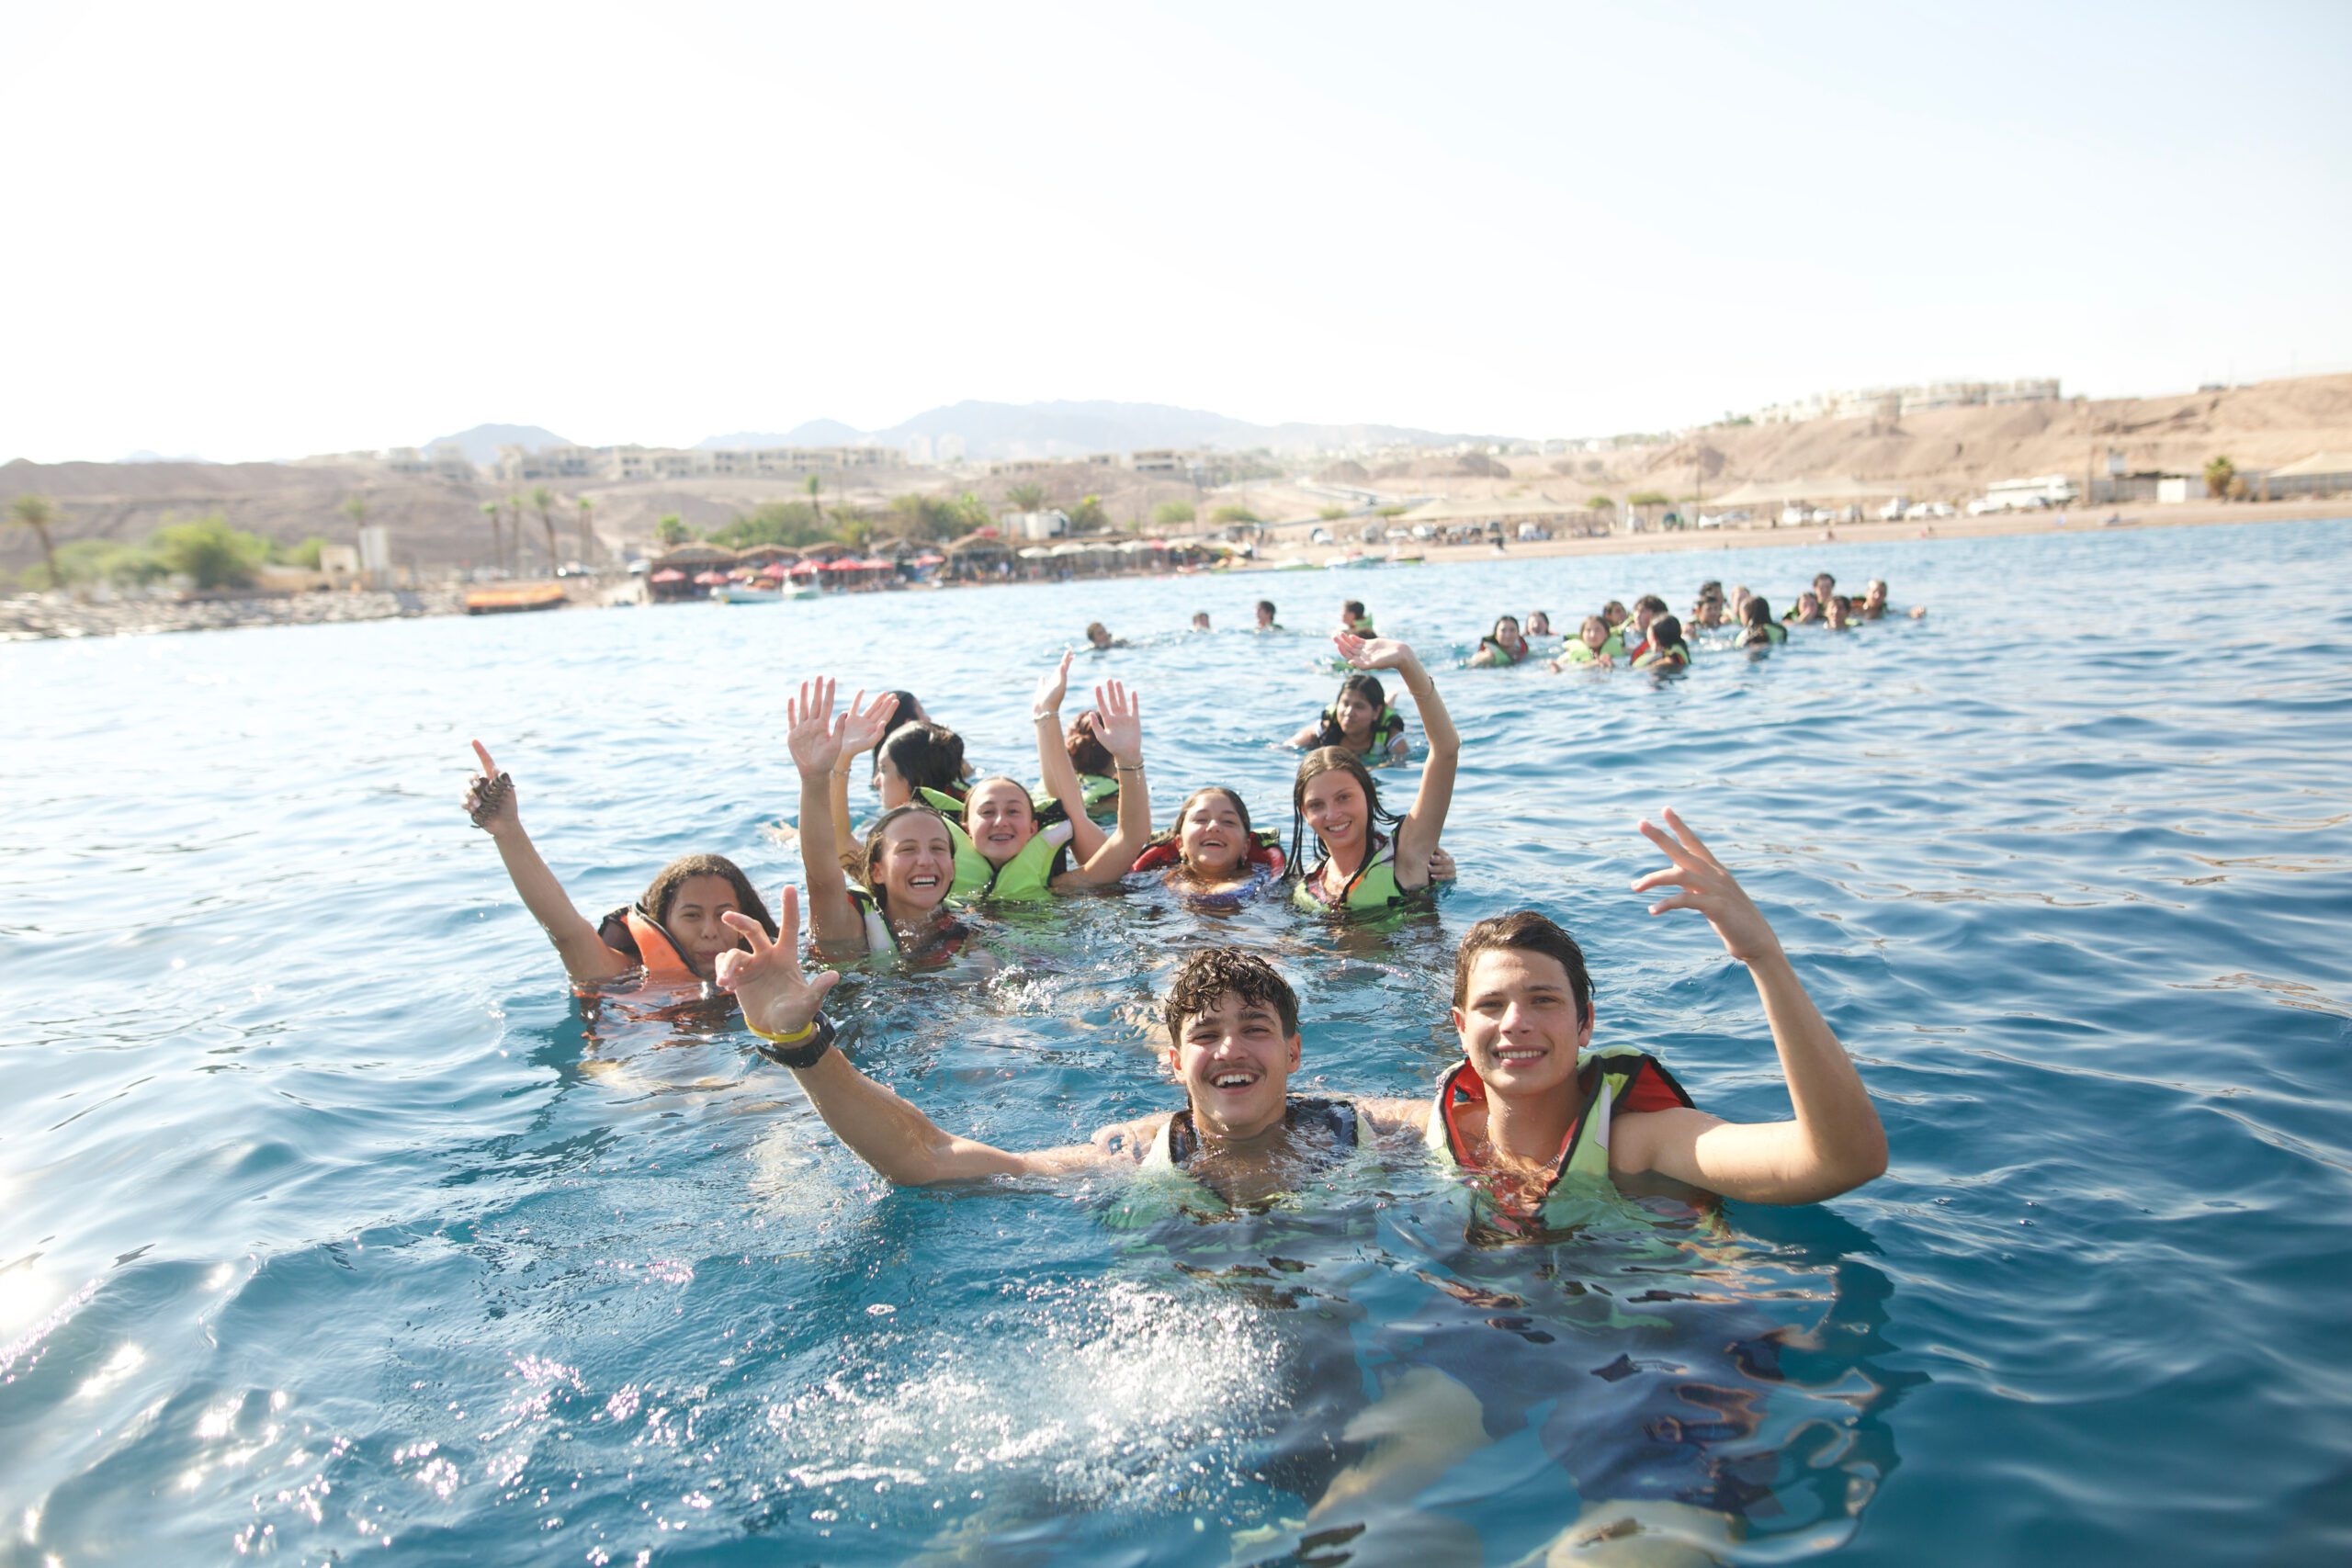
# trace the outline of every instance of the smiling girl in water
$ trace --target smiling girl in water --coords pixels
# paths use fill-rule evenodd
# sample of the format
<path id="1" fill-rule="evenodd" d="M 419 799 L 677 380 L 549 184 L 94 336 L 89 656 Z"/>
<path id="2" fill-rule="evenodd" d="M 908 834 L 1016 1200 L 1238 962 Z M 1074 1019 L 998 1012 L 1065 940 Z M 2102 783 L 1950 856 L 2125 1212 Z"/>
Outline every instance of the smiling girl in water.
<path id="1" fill-rule="evenodd" d="M 721 919 L 729 911 L 751 918 L 772 934 L 777 927 L 741 870 L 721 856 L 701 854 L 681 857 L 662 868 L 637 904 L 615 909 L 594 926 L 578 912 L 523 828 L 512 779 L 495 765 L 481 742 L 472 743 L 481 771 L 470 780 L 464 803 L 472 823 L 492 836 L 518 894 L 555 945 L 571 981 L 612 980 L 641 968 L 647 983 L 698 987 L 714 976 L 718 954 L 746 944 Z"/>
<path id="2" fill-rule="evenodd" d="M 1291 867 L 1298 870 L 1304 830 L 1311 827 L 1323 857 L 1300 881 L 1297 898 L 1311 907 L 1363 911 L 1392 908 L 1431 883 L 1430 863 L 1448 811 L 1459 755 L 1459 737 L 1433 682 L 1408 645 L 1390 639 L 1367 639 L 1344 634 L 1334 639 L 1343 658 L 1359 670 L 1396 669 L 1414 700 L 1428 740 L 1429 753 L 1414 804 L 1401 820 L 1381 810 L 1374 780 L 1353 750 L 1320 747 L 1303 760 L 1295 783 Z"/>
<path id="3" fill-rule="evenodd" d="M 1332 705 L 1324 710 L 1319 719 L 1295 734 L 1288 744 L 1299 749 L 1344 748 L 1371 765 L 1406 761 L 1410 750 L 1403 718 L 1391 708 L 1380 680 L 1367 672 L 1347 677 Z"/>

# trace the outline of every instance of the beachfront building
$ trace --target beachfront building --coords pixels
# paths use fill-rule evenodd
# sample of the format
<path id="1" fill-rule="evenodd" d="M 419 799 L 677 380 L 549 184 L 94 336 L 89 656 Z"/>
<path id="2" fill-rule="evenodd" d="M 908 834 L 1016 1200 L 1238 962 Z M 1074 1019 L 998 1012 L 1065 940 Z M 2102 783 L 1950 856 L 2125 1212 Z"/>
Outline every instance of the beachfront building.
<path id="1" fill-rule="evenodd" d="M 878 446 L 854 446 L 729 448 L 654 448 L 634 446 L 601 447 L 553 446 L 534 452 L 510 446 L 500 447 L 495 470 L 500 482 L 514 484 L 552 479 L 659 479 L 711 477 L 801 478 L 810 474 L 880 469 L 894 466 L 900 460 L 896 450 Z"/>
<path id="2" fill-rule="evenodd" d="M 2265 473 L 2247 476 L 2250 492 L 2262 499 L 2283 499 L 2352 494 L 2352 452 L 2321 452 L 2290 465 Z"/>
<path id="3" fill-rule="evenodd" d="M 1889 388 L 1875 388 L 1826 392 L 1760 409 L 1753 417 L 1759 423 L 1804 423 L 1820 419 L 1894 418 L 1910 413 L 1948 408 L 2007 404 L 2059 400 L 2062 382 L 2055 378 L 2031 378 L 2002 381 L 1942 381 Z"/>
<path id="4" fill-rule="evenodd" d="M 1011 513 L 1001 515 L 999 520 L 1000 529 L 1006 537 L 1016 537 L 1031 541 L 1063 538 L 1070 535 L 1071 522 L 1067 513 L 1058 509 L 1046 509 L 1041 511 Z"/>
<path id="5" fill-rule="evenodd" d="M 1129 457 L 1129 467 L 1134 472 L 1182 474 L 1189 470 L 1196 455 L 1174 449 L 1149 449 L 1135 451 Z"/>

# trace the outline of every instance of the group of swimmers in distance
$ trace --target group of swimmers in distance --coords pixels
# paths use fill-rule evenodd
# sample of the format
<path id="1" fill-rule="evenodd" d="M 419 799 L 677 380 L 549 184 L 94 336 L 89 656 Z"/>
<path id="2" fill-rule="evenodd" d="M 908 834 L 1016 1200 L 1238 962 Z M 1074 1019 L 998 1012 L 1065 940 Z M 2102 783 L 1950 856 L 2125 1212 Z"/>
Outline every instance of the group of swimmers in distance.
<path id="1" fill-rule="evenodd" d="M 1826 571 L 1818 573 L 1792 608 L 1775 620 L 1769 601 L 1739 584 L 1726 596 L 1719 580 L 1703 582 L 1686 619 L 1673 615 L 1665 600 L 1655 594 L 1639 595 L 1631 609 L 1615 599 L 1587 617 L 1547 664 L 1551 671 L 1630 667 L 1668 672 L 1689 666 L 1695 648 L 1716 647 L 1763 651 L 1786 641 L 1790 626 L 1815 626 L 1838 632 L 1891 616 L 1916 619 L 1927 614 L 1923 606 L 1900 611 L 1890 604 L 1886 581 L 1873 578 L 1860 599 L 1836 593 L 1836 579 Z M 1542 656 L 1533 639 L 1554 636 L 1548 615 L 1537 610 L 1523 624 L 1509 614 L 1498 618 L 1468 662 L 1474 667 L 1515 665 Z"/>
<path id="2" fill-rule="evenodd" d="M 1669 863 L 1632 884 L 1635 892 L 1670 891 L 1649 912 L 1697 909 L 1756 983 L 1796 1113 L 1789 1122 L 1736 1125 L 1698 1110 L 1663 1065 L 1633 1048 L 1590 1048 L 1596 1018 L 1583 954 L 1568 933 L 1533 909 L 1478 922 L 1457 953 L 1451 1021 L 1464 1051 L 1428 1100 L 1302 1099 L 1287 1091 L 1302 1043 L 1292 989 L 1261 958 L 1231 947 L 1197 952 L 1181 966 L 1164 1002 L 1165 1065 L 1184 1090 L 1183 1106 L 1068 1148 L 1011 1153 L 949 1134 L 836 1054 L 819 1006 L 839 971 L 802 969 L 802 892 L 787 887 L 773 915 L 733 862 L 695 854 L 663 866 L 639 900 L 592 922 L 574 908 L 522 827 L 514 783 L 479 742 L 465 809 L 494 842 L 518 893 L 578 984 L 620 980 L 735 995 L 763 1055 L 793 1070 L 829 1126 L 886 1178 L 911 1183 L 1156 1161 L 1184 1171 L 1229 1202 L 1255 1202 L 1344 1148 L 1417 1140 L 1509 1220 L 1540 1229 L 1546 1202 L 1572 1179 L 1668 1178 L 1695 1190 L 1761 1202 L 1812 1202 L 1875 1178 L 1884 1168 L 1884 1135 L 1853 1066 L 1806 994 L 1765 918 L 1703 842 L 1672 813 L 1638 828 Z M 902 690 L 839 708 L 832 681 L 807 680 L 786 707 L 786 743 L 801 782 L 797 832 L 812 954 L 821 965 L 873 958 L 910 972 L 954 962 L 975 943 L 969 911 L 1155 879 L 1202 909 L 1284 894 L 1307 911 L 1372 915 L 1416 903 L 1453 868 L 1441 846 L 1461 744 L 1435 682 L 1409 645 L 1375 637 L 1362 604 L 1349 601 L 1334 645 L 1351 674 L 1321 720 L 1300 730 L 1289 840 L 1256 827 L 1239 793 L 1214 782 L 1191 790 L 1163 829 L 1154 824 L 1140 700 L 1117 680 L 1097 685 L 1093 705 L 1065 724 L 1069 653 L 1039 678 L 1033 705 L 1039 784 L 971 773 L 961 739 Z M 1416 794 L 1402 816 L 1384 807 L 1372 766 L 1401 760 L 1408 748 L 1376 672 L 1396 675 L 1418 712 L 1428 747 Z M 848 794 L 858 759 L 865 756 L 880 812 L 853 841 Z M 1636 638 L 1665 643 L 1656 612 L 1636 609 Z"/>

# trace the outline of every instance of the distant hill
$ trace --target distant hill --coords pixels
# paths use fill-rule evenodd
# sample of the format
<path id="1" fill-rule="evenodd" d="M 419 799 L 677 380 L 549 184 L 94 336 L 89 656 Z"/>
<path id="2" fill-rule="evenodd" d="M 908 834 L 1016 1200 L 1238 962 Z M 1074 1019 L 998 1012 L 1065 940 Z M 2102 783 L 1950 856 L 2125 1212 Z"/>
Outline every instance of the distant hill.
<path id="1" fill-rule="evenodd" d="M 438 437 L 420 445 L 425 451 L 441 445 L 459 447 L 470 460 L 480 465 L 494 462 L 500 446 L 516 446 L 534 452 L 552 446 L 571 445 L 566 439 L 539 426 L 484 423 L 455 434 Z"/>
<path id="2" fill-rule="evenodd" d="M 926 411 L 891 427 L 868 433 L 829 418 L 808 422 L 786 434 L 741 433 L 702 441 L 704 447 L 775 446 L 839 446 L 869 440 L 886 446 L 902 446 L 912 437 L 960 436 L 971 458 L 1057 457 L 1153 448 L 1301 449 L 1344 444 L 1448 446 L 1459 441 L 1493 439 L 1378 424 L 1335 425 L 1297 423 L 1264 426 L 1208 412 L 1165 405 L 1100 400 L 1059 400 L 1020 405 L 970 400 Z"/>
<path id="3" fill-rule="evenodd" d="M 857 445 L 865 434 L 842 422 L 822 418 L 806 422 L 783 434 L 741 432 L 707 437 L 696 445 L 703 449 L 740 449 L 782 446 L 819 446 Z"/>
<path id="4" fill-rule="evenodd" d="M 124 464 L 176 463 L 207 463 L 210 461 L 196 455 L 164 455 L 147 449 L 140 449 L 118 460 Z"/>

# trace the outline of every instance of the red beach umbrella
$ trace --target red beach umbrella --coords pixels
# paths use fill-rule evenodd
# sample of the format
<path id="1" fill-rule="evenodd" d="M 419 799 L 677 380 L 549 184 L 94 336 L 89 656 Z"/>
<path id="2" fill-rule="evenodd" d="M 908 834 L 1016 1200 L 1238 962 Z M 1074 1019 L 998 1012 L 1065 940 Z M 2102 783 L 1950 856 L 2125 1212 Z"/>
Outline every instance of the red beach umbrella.
<path id="1" fill-rule="evenodd" d="M 786 569 L 787 575 L 797 578 L 812 576 L 821 570 L 820 563 L 813 560 L 803 559 L 796 562 Z"/>
<path id="2" fill-rule="evenodd" d="M 782 561 L 770 562 L 761 571 L 760 575 L 766 578 L 779 580 L 787 575 L 787 569 Z"/>
<path id="3" fill-rule="evenodd" d="M 694 580 L 699 585 L 714 586 L 725 584 L 728 581 L 727 575 L 714 570 L 698 573 Z"/>
<path id="4" fill-rule="evenodd" d="M 663 569 L 651 574 L 650 581 L 656 583 L 673 583 L 685 581 L 685 573 L 675 569 Z"/>

